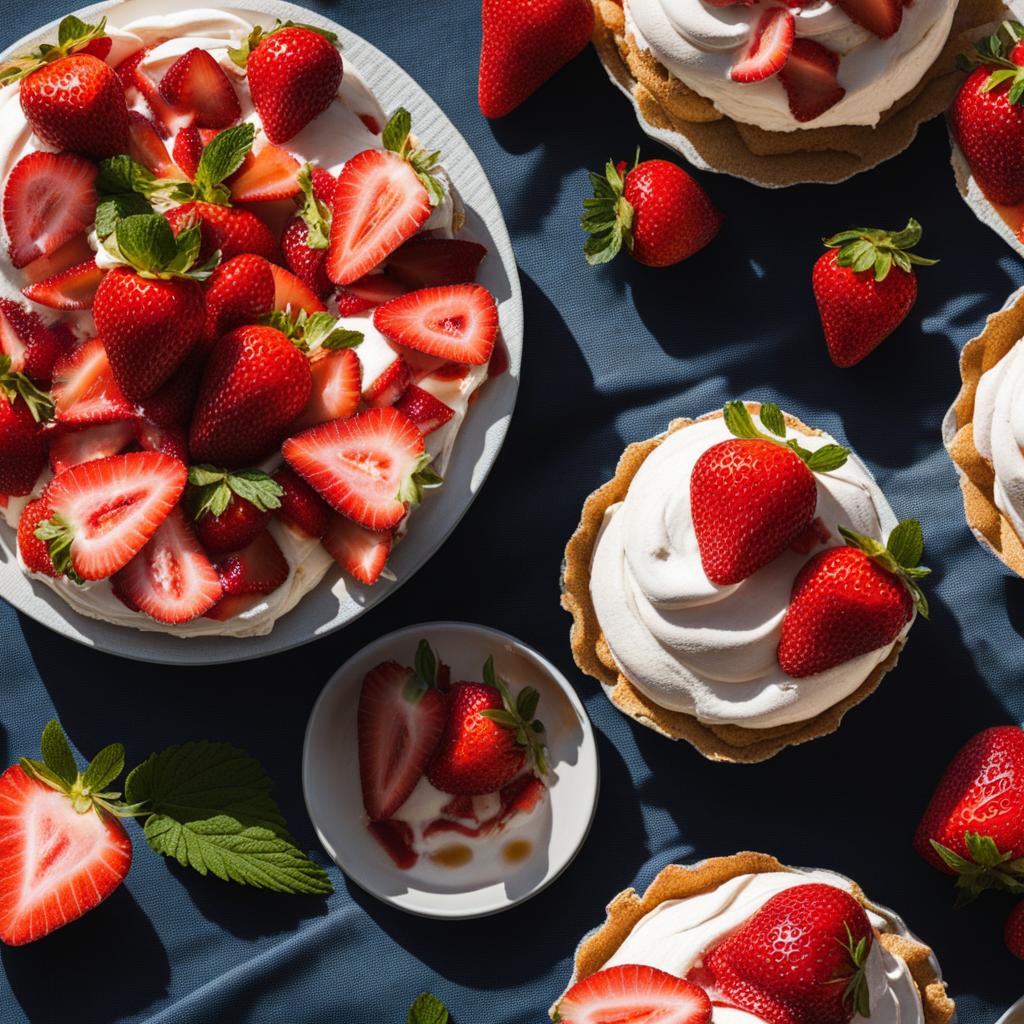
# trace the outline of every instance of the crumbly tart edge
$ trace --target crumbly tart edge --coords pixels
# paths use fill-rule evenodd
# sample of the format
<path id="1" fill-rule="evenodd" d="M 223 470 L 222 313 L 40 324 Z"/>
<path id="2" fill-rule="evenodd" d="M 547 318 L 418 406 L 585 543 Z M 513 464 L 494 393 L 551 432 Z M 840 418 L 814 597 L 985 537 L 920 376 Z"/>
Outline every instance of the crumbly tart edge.
<path id="1" fill-rule="evenodd" d="M 1006 356 L 1024 335 L 1024 290 L 1021 290 L 1011 304 L 988 317 L 982 333 L 967 343 L 961 354 L 960 363 L 962 386 L 943 424 L 943 438 L 948 453 L 958 473 L 967 524 L 978 541 L 1018 576 L 1024 576 L 1024 540 L 1017 535 L 1011 523 L 995 504 L 993 491 L 995 480 L 993 466 L 977 451 L 973 436 L 973 419 L 977 389 L 981 376 Z"/>
<path id="2" fill-rule="evenodd" d="M 566 548 L 562 579 L 562 607 L 574 617 L 569 640 L 577 667 L 601 683 L 613 704 L 628 717 L 669 738 L 686 740 L 709 760 L 736 763 L 756 763 L 769 759 L 788 746 L 801 744 L 836 731 L 846 713 L 876 690 L 885 674 L 895 666 L 905 641 L 898 641 L 888 655 L 853 693 L 811 719 L 761 730 L 732 724 L 722 725 L 703 723 L 691 714 L 664 709 L 640 692 L 618 668 L 597 619 L 590 593 L 591 561 L 607 508 L 624 499 L 630 484 L 645 459 L 667 436 L 693 423 L 722 417 L 721 409 L 694 420 L 681 418 L 672 421 L 665 434 L 629 445 L 622 454 L 614 477 L 586 499 L 578 526 Z M 786 413 L 787 426 L 809 437 L 822 434 Z M 747 406 L 754 415 L 761 409 L 759 403 L 747 402 Z"/>
<path id="3" fill-rule="evenodd" d="M 634 100 L 640 117 L 653 128 L 678 134 L 685 149 L 691 150 L 710 167 L 774 188 L 807 182 L 836 183 L 871 168 L 903 151 L 914 139 L 920 126 L 947 109 L 963 77 L 955 68 L 955 56 L 972 45 L 981 28 L 1002 21 L 1007 15 L 1002 0 L 960 0 L 944 49 L 916 87 L 886 110 L 877 126 L 840 126 L 832 128 L 809 128 L 791 132 L 768 131 L 724 117 L 710 101 L 679 81 L 648 51 L 641 50 L 626 31 L 622 6 L 617 0 L 592 0 L 595 12 L 594 45 L 606 70 Z"/>
<path id="4" fill-rule="evenodd" d="M 711 858 L 691 866 L 669 865 L 658 874 L 641 897 L 633 887 L 622 891 L 608 903 L 606 920 L 598 929 L 584 938 L 575 954 L 573 976 L 567 988 L 599 971 L 619 948 L 640 920 L 663 902 L 693 897 L 712 890 L 740 875 L 794 870 L 767 854 L 745 851 L 730 856 Z M 949 1024 L 955 1014 L 955 1006 L 936 970 L 933 950 L 908 936 L 884 932 L 879 939 L 888 951 L 904 960 L 918 989 L 924 1011 L 925 1024 Z M 853 882 L 853 895 L 867 910 L 875 909 L 858 885 Z M 554 1013 L 557 1001 L 549 1012 Z"/>

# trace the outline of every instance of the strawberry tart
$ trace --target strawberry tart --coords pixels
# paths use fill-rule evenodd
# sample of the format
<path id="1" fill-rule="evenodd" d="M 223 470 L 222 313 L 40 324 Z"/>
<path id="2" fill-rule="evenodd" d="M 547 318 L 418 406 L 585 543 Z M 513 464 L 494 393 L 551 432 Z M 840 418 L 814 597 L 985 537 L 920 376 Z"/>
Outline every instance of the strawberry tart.
<path id="1" fill-rule="evenodd" d="M 855 883 L 830 871 L 788 868 L 769 855 L 746 852 L 686 866 L 671 865 L 662 870 L 642 896 L 629 888 L 608 905 L 606 923 L 585 938 L 575 954 L 573 982 L 552 1009 L 552 1019 L 563 1024 L 584 1024 L 601 1019 L 614 1007 L 619 1019 L 666 1019 L 678 1024 L 757 1024 L 784 1021 L 788 1024 L 845 1024 L 869 1020 L 874 1024 L 949 1024 L 956 1010 L 946 992 L 935 956 L 893 912 L 871 903 Z"/>
<path id="2" fill-rule="evenodd" d="M 850 450 L 771 405 L 736 402 L 697 420 L 675 420 L 663 435 L 627 447 L 614 477 L 585 501 L 580 525 L 566 549 L 562 604 L 574 616 L 571 645 L 578 666 L 601 682 L 613 703 L 626 714 L 669 737 L 686 739 L 712 760 L 754 762 L 836 729 L 846 711 L 869 695 L 895 663 L 918 613 L 928 614 L 918 580 L 929 571 L 918 565 L 924 545 L 916 520 L 899 522 L 867 468 Z"/>
<path id="3" fill-rule="evenodd" d="M 329 31 L 234 10 L 182 9 L 116 24 L 65 17 L 56 40 L 0 65 L 0 183 L 4 229 L 0 246 L 0 501 L 24 570 L 85 616 L 180 636 L 265 634 L 338 564 L 354 592 L 390 577 L 389 552 L 407 533 L 410 515 L 442 480 L 469 406 L 504 358 L 495 299 L 475 278 L 487 249 L 465 236 L 465 212 L 439 153 L 419 144 L 405 108 L 384 111 Z"/>
<path id="4" fill-rule="evenodd" d="M 611 78 L 633 101 L 643 127 L 701 167 L 729 172 L 770 187 L 812 181 L 835 183 L 901 152 L 912 140 L 920 123 L 944 111 L 958 83 L 953 63 L 964 31 L 1000 18 L 1000 5 L 992 0 L 914 0 L 813 0 L 809 3 L 756 0 L 595 0 L 595 44 Z"/>

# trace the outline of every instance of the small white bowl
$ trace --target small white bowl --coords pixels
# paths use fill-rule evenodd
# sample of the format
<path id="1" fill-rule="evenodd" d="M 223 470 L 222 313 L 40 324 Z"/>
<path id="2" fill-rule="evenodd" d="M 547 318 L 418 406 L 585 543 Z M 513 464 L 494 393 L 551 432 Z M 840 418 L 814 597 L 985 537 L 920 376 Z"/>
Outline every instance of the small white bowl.
<path id="1" fill-rule="evenodd" d="M 581 702 L 565 677 L 545 657 L 508 634 L 484 626 L 455 622 L 431 622 L 407 627 L 382 637 L 355 654 L 328 680 L 313 709 L 306 730 L 303 754 L 303 791 L 308 812 L 324 849 L 349 878 L 372 895 L 407 912 L 431 918 L 472 918 L 493 914 L 515 906 L 541 891 L 565 870 L 583 844 L 593 820 L 599 784 L 599 769 L 592 727 Z M 508 681 L 514 693 L 530 684 L 541 693 L 538 716 L 545 723 L 551 766 L 546 800 L 516 835 L 530 835 L 532 853 L 514 867 L 498 858 L 475 857 L 469 865 L 446 869 L 424 857 L 409 871 L 400 870 L 366 829 L 358 765 L 356 715 L 362 681 L 369 670 L 387 659 L 411 666 L 419 639 L 426 639 L 452 671 L 452 680 L 480 680 L 485 659 L 492 654 L 498 674 Z"/>
<path id="2" fill-rule="evenodd" d="M 995 1023 L 997 1024 L 1024 1024 L 1024 996 L 1008 1009 L 1006 1013 Z"/>

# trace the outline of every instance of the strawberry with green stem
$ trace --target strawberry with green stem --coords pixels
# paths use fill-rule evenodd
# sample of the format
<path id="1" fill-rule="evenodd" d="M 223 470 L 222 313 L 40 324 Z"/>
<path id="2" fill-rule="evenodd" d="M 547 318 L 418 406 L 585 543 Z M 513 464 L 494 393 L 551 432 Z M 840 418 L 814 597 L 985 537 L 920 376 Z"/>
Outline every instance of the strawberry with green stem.
<path id="1" fill-rule="evenodd" d="M 281 243 L 285 260 L 292 271 L 322 299 L 330 295 L 335 286 L 326 273 L 326 262 L 330 236 L 331 207 L 316 194 L 313 177 L 313 165 L 307 163 L 300 170 L 297 179 L 302 199 L 299 212 L 288 221 L 283 231 Z"/>
<path id="2" fill-rule="evenodd" d="M 10 355 L 0 355 L 0 494 L 13 495 L 25 495 L 31 492 L 47 461 L 47 442 L 42 425 L 54 417 L 54 404 L 49 393 L 41 391 L 25 374 L 12 371 Z"/>
<path id="3" fill-rule="evenodd" d="M 208 553 L 218 556 L 245 548 L 266 528 L 272 512 L 280 508 L 283 488 L 266 473 L 259 470 L 224 470 L 205 463 L 189 467 L 186 499 L 198 537 Z"/>

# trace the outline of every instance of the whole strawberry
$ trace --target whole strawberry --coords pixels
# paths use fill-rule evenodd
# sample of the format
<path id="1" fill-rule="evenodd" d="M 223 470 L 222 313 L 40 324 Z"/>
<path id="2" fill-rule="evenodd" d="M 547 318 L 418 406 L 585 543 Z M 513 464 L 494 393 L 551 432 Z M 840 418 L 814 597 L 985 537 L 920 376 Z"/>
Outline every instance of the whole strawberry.
<path id="1" fill-rule="evenodd" d="M 87 24 L 72 15 L 59 24 L 59 44 L 46 44 L 27 56 L 12 61 L 0 67 L 0 86 L 20 80 L 20 101 L 23 113 L 37 138 L 50 147 L 98 159 L 126 152 L 128 147 L 128 110 L 122 83 L 112 68 L 88 50 L 91 44 L 104 37 L 105 18 L 96 25 Z"/>
<path id="2" fill-rule="evenodd" d="M 330 236 L 331 210 L 338 182 L 327 172 L 306 163 L 299 173 L 298 178 L 302 201 L 299 213 L 289 219 L 282 234 L 281 245 L 285 260 L 290 269 L 322 300 L 326 299 L 336 288 L 327 275 L 326 262 Z"/>
<path id="3" fill-rule="evenodd" d="M 889 232 L 878 229 L 854 228 L 823 240 L 828 249 L 814 264 L 812 283 L 830 357 L 835 365 L 848 368 L 863 359 L 903 322 L 916 300 L 917 286 L 913 265 L 934 265 L 937 261 L 920 257 L 910 250 L 920 242 L 921 226 L 912 218 L 901 232 Z"/>
<path id="4" fill-rule="evenodd" d="M 1004 942 L 1009 952 L 1019 959 L 1024 960 L 1024 900 L 1016 904 L 1008 916 L 1004 928 Z"/>
<path id="5" fill-rule="evenodd" d="M 543 726 L 534 719 L 540 694 L 531 687 L 524 688 L 514 701 L 506 683 L 495 672 L 493 657 L 489 657 L 484 667 L 483 682 L 460 682 L 453 685 L 448 695 L 448 720 L 433 759 L 427 770 L 427 776 L 432 785 L 444 792 L 459 795 L 481 795 L 499 790 L 517 776 L 531 758 L 541 775 L 547 771 L 545 750 L 541 738 Z"/>
<path id="6" fill-rule="evenodd" d="M 1024 893 L 1024 872 L 1019 858 L 1024 858 L 1024 730 L 1015 725 L 991 727 L 973 736 L 955 755 L 943 775 L 915 832 L 914 846 L 918 853 L 940 871 L 957 876 L 960 903 L 965 902 L 989 887 Z"/>
<path id="7" fill-rule="evenodd" d="M 797 679 L 815 674 L 892 644 L 911 620 L 915 609 L 927 618 L 928 605 L 916 581 L 931 571 L 917 565 L 924 550 L 920 524 L 915 520 L 904 520 L 891 532 L 887 545 L 839 527 L 849 545 L 830 548 L 812 557 L 801 570 L 794 583 L 788 608 L 782 622 L 777 662 L 786 674 Z"/>
<path id="8" fill-rule="evenodd" d="M 644 265 L 662 267 L 677 263 L 693 255 L 712 241 L 720 229 L 722 217 L 700 185 L 677 165 L 661 159 L 639 162 L 639 152 L 631 170 L 623 163 L 608 162 L 604 175 L 590 173 L 594 196 L 584 200 L 585 211 L 579 224 L 590 235 L 584 246 L 587 263 L 595 265 L 611 261 L 624 245 L 633 258 Z"/>
<path id="9" fill-rule="evenodd" d="M 771 433 L 758 430 L 745 403 L 733 400 L 725 406 L 723 420 L 735 438 L 715 444 L 704 452 L 693 467 L 690 484 L 691 514 L 703 568 L 709 580 L 720 587 L 741 582 L 789 548 L 813 520 L 818 498 L 814 473 L 835 470 L 845 463 L 850 450 L 831 443 L 811 452 L 795 440 L 785 441 L 786 423 L 780 408 L 768 402 L 760 407 L 760 420 Z"/>
<path id="10" fill-rule="evenodd" d="M 49 395 L 37 389 L 27 377 L 10 369 L 10 356 L 2 355 L 0 359 L 0 494 L 20 496 L 30 493 L 47 461 L 47 443 L 42 423 L 53 416 L 54 407 Z"/>
<path id="11" fill-rule="evenodd" d="M 209 555 L 217 556 L 241 550 L 255 540 L 268 524 L 271 511 L 280 508 L 283 488 L 264 472 L 257 470 L 226 471 L 204 464 L 190 466 L 186 496 L 198 538 Z"/>
<path id="12" fill-rule="evenodd" d="M 512 0 L 482 0 L 482 39 L 478 91 L 479 107 L 486 118 L 503 117 L 517 107 L 553 75 L 585 48 L 593 33 L 594 17 L 590 0 L 535 0 L 526 4 Z"/>
<path id="13" fill-rule="evenodd" d="M 253 323 L 262 315 L 270 312 L 274 306 L 275 285 L 270 263 L 263 257 L 251 254 L 241 254 L 227 260 L 216 267 L 205 285 L 206 312 L 203 338 L 211 344 L 227 331 L 247 323 Z"/>
<path id="14" fill-rule="evenodd" d="M 344 72 L 336 34 L 301 24 L 279 22 L 269 33 L 257 26 L 242 47 L 229 51 L 232 59 L 246 70 L 251 97 L 268 139 L 275 144 L 286 143 L 329 106 L 336 96 Z"/>

